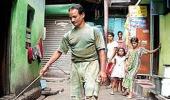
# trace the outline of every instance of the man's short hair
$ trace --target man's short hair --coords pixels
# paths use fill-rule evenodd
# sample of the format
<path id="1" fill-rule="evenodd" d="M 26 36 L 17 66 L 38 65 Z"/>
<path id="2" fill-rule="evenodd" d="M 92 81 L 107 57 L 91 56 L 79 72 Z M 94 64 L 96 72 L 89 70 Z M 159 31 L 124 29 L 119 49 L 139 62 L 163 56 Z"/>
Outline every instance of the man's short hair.
<path id="1" fill-rule="evenodd" d="M 79 14 L 85 13 L 83 6 L 79 5 L 81 4 L 76 4 L 72 6 L 71 6 L 68 11 L 70 11 L 72 9 L 77 9 Z"/>

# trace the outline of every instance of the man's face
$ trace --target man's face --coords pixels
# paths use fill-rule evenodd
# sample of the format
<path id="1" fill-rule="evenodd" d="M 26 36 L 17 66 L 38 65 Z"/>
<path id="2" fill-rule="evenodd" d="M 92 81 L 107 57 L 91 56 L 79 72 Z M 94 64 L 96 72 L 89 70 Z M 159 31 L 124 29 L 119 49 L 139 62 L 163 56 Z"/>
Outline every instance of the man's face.
<path id="1" fill-rule="evenodd" d="M 70 9 L 69 14 L 70 19 L 72 23 L 75 27 L 79 27 L 82 23 L 84 20 L 84 13 L 80 14 L 79 14 L 77 9 Z"/>

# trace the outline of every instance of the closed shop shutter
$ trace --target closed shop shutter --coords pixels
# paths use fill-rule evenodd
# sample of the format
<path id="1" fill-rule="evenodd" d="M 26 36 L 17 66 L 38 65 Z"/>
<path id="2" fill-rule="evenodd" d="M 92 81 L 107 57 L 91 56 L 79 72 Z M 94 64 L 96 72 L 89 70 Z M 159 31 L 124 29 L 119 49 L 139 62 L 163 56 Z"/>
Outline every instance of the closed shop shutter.
<path id="1" fill-rule="evenodd" d="M 46 33 L 46 37 L 44 41 L 43 40 L 44 48 L 44 56 L 42 60 L 42 64 L 44 65 L 50 58 L 51 56 L 55 51 L 58 47 L 64 34 L 69 31 L 72 27 L 72 24 L 71 24 L 69 19 L 65 17 L 47 17 L 45 20 Z M 69 71 L 71 67 L 71 56 L 70 51 L 65 55 L 66 54 L 62 54 L 62 55 L 56 62 L 52 64 L 51 68 L 57 69 L 57 67 L 58 67 L 66 71 Z"/>

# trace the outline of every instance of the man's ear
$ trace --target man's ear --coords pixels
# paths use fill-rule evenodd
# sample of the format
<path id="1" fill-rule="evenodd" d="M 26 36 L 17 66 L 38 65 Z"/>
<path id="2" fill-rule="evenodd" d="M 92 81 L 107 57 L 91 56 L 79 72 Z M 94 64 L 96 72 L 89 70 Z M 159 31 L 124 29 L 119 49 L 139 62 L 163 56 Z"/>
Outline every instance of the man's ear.
<path id="1" fill-rule="evenodd" d="M 81 16 L 83 17 L 81 18 L 85 18 L 85 13 L 83 12 Z"/>

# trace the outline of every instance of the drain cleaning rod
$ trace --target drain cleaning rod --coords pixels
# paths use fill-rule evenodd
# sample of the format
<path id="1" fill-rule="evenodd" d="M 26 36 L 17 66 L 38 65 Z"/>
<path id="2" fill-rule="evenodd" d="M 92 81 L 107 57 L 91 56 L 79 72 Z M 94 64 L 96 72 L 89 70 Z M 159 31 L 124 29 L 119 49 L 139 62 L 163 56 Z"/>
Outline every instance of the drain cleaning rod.
<path id="1" fill-rule="evenodd" d="M 142 0 L 138 0 L 136 4 L 134 5 L 137 6 L 138 6 L 141 1 Z"/>
<path id="2" fill-rule="evenodd" d="M 60 70 L 65 74 L 68 75 L 70 74 L 66 72 L 62 69 L 58 67 L 56 67 Z"/>
<path id="3" fill-rule="evenodd" d="M 34 83 L 42 76 L 40 75 L 35 79 L 22 91 L 14 98 L 14 100 L 18 100 L 16 99 L 22 94 Z"/>

